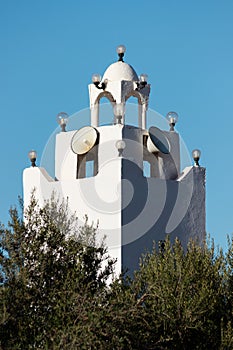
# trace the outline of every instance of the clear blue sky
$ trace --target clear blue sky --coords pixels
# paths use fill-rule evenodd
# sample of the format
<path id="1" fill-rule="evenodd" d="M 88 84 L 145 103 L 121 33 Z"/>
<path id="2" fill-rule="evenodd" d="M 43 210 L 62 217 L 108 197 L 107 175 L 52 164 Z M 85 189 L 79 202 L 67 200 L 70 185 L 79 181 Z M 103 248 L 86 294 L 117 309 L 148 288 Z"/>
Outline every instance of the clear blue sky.
<path id="1" fill-rule="evenodd" d="M 102 74 L 108 65 L 116 60 L 115 47 L 121 43 L 127 46 L 126 61 L 132 65 L 138 73 L 147 72 L 152 88 L 149 107 L 164 115 L 171 110 L 178 111 L 180 119 L 177 127 L 190 151 L 196 147 L 202 150 L 201 164 L 207 168 L 207 230 L 215 239 L 216 243 L 225 246 L 227 234 L 233 233 L 232 199 L 233 195 L 233 161 L 232 157 L 233 105 L 233 2 L 224 0 L 189 1 L 169 0 L 119 1 L 39 0 L 12 0 L 6 1 L 0 0 L 0 98 L 1 128 L 0 147 L 1 151 L 0 218 L 5 223 L 10 205 L 17 203 L 17 196 L 22 194 L 22 171 L 28 164 L 27 153 L 32 147 L 37 150 L 40 157 L 49 136 L 57 126 L 55 118 L 58 112 L 63 111 L 72 114 L 88 106 L 88 94 L 87 85 L 91 80 L 92 73 L 98 72 Z"/>

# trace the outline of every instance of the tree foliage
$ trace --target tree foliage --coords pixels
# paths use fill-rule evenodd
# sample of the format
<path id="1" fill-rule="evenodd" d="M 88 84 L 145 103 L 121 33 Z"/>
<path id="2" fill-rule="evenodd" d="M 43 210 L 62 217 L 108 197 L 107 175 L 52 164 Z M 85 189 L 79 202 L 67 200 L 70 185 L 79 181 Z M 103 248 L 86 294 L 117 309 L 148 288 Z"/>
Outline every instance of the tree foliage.
<path id="1" fill-rule="evenodd" d="M 112 272 L 113 261 L 108 258 L 106 249 L 103 243 L 96 244 L 96 228 L 87 224 L 87 217 L 84 226 L 79 228 L 77 218 L 68 214 L 68 207 L 65 203 L 60 204 L 54 199 L 40 209 L 36 201 L 33 197 L 31 204 L 25 214 L 25 222 L 21 220 L 16 209 L 10 209 L 11 220 L 7 229 L 1 228 L 1 252 L 2 277 L 3 283 L 0 290 L 1 304 L 1 313 L 0 337 L 2 347 L 8 349 L 52 348 L 56 345 L 62 347 L 62 339 L 66 337 L 65 330 L 68 325 L 76 325 L 77 329 L 87 321 L 93 306 L 98 303 L 99 298 L 106 287 L 106 283 Z"/>
<path id="2" fill-rule="evenodd" d="M 22 221 L 16 209 L 10 209 L 11 219 L 7 228 L 1 226 L 0 253 L 1 261 L 0 310 L 0 345 L 2 349 L 85 349 L 194 349 L 233 349 L 233 240 L 229 238 L 229 247 L 226 254 L 216 250 L 212 244 L 199 245 L 192 241 L 185 252 L 177 239 L 173 244 L 167 239 L 165 244 L 154 246 L 152 251 L 142 255 L 139 268 L 132 277 L 124 276 L 114 279 L 114 262 L 108 255 L 103 242 L 99 243 L 96 238 L 97 229 L 88 223 L 87 217 L 83 226 L 79 227 L 77 219 L 68 213 L 68 206 L 53 199 L 40 209 L 33 197 L 32 202 L 25 215 L 27 220 Z"/>

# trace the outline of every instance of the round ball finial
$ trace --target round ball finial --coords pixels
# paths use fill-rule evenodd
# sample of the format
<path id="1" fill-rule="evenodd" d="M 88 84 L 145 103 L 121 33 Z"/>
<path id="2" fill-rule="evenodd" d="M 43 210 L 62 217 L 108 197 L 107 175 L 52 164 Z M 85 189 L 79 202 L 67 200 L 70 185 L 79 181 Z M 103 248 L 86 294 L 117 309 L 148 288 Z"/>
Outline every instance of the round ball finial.
<path id="1" fill-rule="evenodd" d="M 173 111 L 169 112 L 168 112 L 166 116 L 167 121 L 168 120 L 170 127 L 170 131 L 174 131 L 174 127 L 178 121 L 178 117 L 179 118 L 177 113 Z"/>
<path id="2" fill-rule="evenodd" d="M 67 113 L 63 112 L 59 112 L 61 113 L 58 113 L 57 117 L 57 121 L 61 128 L 61 131 L 64 132 L 66 131 L 66 127 L 68 120 L 69 117 Z"/>
<path id="3" fill-rule="evenodd" d="M 117 123 L 120 124 L 121 124 L 121 121 L 124 116 L 125 112 L 125 104 L 123 103 L 116 103 L 113 108 L 114 115 L 117 120 Z"/>
<path id="4" fill-rule="evenodd" d="M 144 88 L 147 84 L 148 79 L 148 75 L 146 74 L 141 74 L 139 77 L 139 82 L 137 82 L 137 90 L 140 90 Z"/>
<path id="5" fill-rule="evenodd" d="M 117 50 L 118 55 L 120 53 L 125 53 L 126 51 L 126 47 L 123 45 L 118 45 L 116 50 Z"/>
<path id="6" fill-rule="evenodd" d="M 94 84 L 98 83 L 99 84 L 101 80 L 101 75 L 97 73 L 96 73 L 92 75 L 92 81 Z"/>
<path id="7" fill-rule="evenodd" d="M 93 84 L 97 87 L 96 88 L 105 90 L 106 86 L 107 86 L 108 80 L 106 79 L 104 79 L 104 82 L 100 83 L 102 78 L 100 74 L 96 73 L 97 74 L 93 74 L 92 76 L 92 80 Z"/>
<path id="8" fill-rule="evenodd" d="M 147 84 L 148 79 L 148 75 L 146 74 L 142 74 L 139 76 L 139 80 L 142 84 L 143 83 Z"/>
<path id="9" fill-rule="evenodd" d="M 116 50 L 118 55 L 119 56 L 118 61 L 122 61 L 123 62 L 124 53 L 126 52 L 126 47 L 123 45 L 118 45 Z"/>
<path id="10" fill-rule="evenodd" d="M 34 150 L 30 150 L 28 153 L 28 157 L 31 162 L 31 166 L 34 167 L 36 166 L 37 152 Z"/>
<path id="11" fill-rule="evenodd" d="M 192 156 L 195 163 L 195 166 L 199 166 L 199 160 L 201 156 L 201 151 L 198 149 L 194 149 L 192 152 Z"/>
<path id="12" fill-rule="evenodd" d="M 117 155 L 122 156 L 122 154 L 126 146 L 126 144 L 124 140 L 119 140 L 117 141 L 116 141 L 115 145 L 119 153 L 119 154 Z"/>

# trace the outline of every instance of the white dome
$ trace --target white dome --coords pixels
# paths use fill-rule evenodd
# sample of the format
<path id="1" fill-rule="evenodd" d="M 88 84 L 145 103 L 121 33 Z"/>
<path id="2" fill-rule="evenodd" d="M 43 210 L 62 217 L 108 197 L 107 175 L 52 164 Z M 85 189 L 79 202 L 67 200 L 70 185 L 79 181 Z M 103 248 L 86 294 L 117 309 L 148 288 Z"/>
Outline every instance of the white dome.
<path id="1" fill-rule="evenodd" d="M 124 62 L 119 61 L 110 65 L 105 72 L 102 80 L 103 82 L 106 78 L 107 79 L 110 81 L 123 81 L 121 80 L 130 81 L 138 81 L 138 77 L 134 69 L 128 64 Z"/>

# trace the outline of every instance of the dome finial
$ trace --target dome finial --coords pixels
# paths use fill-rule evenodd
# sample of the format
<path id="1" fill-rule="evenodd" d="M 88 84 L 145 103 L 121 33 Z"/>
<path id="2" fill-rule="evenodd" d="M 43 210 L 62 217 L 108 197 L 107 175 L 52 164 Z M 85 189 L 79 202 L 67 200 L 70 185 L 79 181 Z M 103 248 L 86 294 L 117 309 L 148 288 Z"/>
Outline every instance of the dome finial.
<path id="1" fill-rule="evenodd" d="M 118 57 L 118 61 L 124 62 L 123 60 L 124 54 L 126 50 L 126 47 L 123 45 L 118 45 L 116 50 L 118 54 L 119 58 Z"/>

